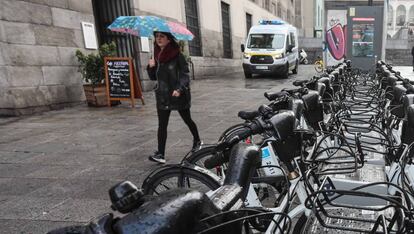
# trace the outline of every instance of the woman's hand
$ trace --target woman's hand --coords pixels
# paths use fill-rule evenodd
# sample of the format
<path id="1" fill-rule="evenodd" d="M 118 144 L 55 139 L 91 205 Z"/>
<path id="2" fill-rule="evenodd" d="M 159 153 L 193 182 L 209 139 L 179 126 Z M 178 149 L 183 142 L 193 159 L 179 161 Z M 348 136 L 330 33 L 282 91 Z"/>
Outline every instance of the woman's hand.
<path id="1" fill-rule="evenodd" d="M 174 90 L 172 94 L 173 97 L 179 97 L 180 95 L 180 91 L 178 90 Z"/>
<path id="2" fill-rule="evenodd" d="M 156 64 L 154 59 L 150 59 L 148 64 L 150 68 L 155 67 Z"/>

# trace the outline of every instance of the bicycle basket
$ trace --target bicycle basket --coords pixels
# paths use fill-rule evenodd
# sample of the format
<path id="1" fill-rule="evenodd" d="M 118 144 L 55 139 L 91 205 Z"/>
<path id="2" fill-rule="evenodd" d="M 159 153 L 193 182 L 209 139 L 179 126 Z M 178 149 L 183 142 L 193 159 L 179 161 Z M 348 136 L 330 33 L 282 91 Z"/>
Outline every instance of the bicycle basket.
<path id="1" fill-rule="evenodd" d="M 330 229 L 355 232 L 376 233 L 386 233 L 391 232 L 400 234 L 404 227 L 400 224 L 404 223 L 406 209 L 399 196 L 391 196 L 386 193 L 386 188 L 391 184 L 386 182 L 381 182 L 366 184 L 346 190 L 342 189 L 337 189 L 336 183 L 328 177 L 326 177 L 317 191 L 309 195 L 305 202 L 307 208 L 312 210 L 311 219 L 307 224 L 312 225 L 312 230 L 323 230 Z"/>

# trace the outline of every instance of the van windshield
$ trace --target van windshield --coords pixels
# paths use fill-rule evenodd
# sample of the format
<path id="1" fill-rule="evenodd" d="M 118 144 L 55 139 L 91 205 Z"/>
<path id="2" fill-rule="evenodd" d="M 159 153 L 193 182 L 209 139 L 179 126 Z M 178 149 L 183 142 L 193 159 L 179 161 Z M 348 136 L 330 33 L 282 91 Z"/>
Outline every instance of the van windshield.
<path id="1" fill-rule="evenodd" d="M 285 41 L 285 35 L 281 34 L 250 34 L 250 36 L 248 42 L 247 48 L 252 48 L 271 49 L 280 49 L 284 47 Z"/>

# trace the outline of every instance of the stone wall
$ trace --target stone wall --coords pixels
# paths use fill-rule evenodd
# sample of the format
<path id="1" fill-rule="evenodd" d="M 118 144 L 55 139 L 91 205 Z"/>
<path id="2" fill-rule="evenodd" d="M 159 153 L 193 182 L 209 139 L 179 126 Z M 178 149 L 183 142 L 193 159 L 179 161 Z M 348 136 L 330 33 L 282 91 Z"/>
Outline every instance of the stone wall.
<path id="1" fill-rule="evenodd" d="M 392 64 L 400 66 L 412 66 L 413 64 L 412 65 L 413 58 L 411 54 L 411 49 L 414 44 L 413 37 L 411 37 L 407 39 L 392 39 L 388 38 L 386 44 L 386 54 L 385 58 L 386 62 Z"/>
<path id="2" fill-rule="evenodd" d="M 300 37 L 299 40 L 299 47 L 300 49 L 303 48 L 307 54 L 308 55 L 307 60 L 308 58 L 309 63 L 314 63 L 316 60 L 317 56 L 323 57 L 322 56 L 322 39 L 320 38 L 312 38 Z"/>
<path id="3" fill-rule="evenodd" d="M 80 74 L 77 70 L 77 65 L 74 54 L 77 49 L 84 48 L 83 35 L 81 29 L 81 21 L 94 22 L 92 3 L 88 0 L 27 0 L 23 1 L 11 0 L 2 0 L 0 8 L 0 115 L 15 115 L 28 114 L 62 107 L 83 101 L 84 97 Z"/>
<path id="4" fill-rule="evenodd" d="M 411 54 L 411 49 L 386 49 L 386 62 L 397 66 L 412 66 L 413 64 L 413 58 Z"/>

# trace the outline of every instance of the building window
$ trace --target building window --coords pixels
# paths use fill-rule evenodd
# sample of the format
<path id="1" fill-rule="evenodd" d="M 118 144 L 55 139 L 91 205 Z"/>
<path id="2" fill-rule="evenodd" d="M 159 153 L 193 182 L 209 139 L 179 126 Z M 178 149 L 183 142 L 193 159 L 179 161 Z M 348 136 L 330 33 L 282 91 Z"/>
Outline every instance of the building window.
<path id="1" fill-rule="evenodd" d="M 414 6 L 411 6 L 409 11 L 408 24 L 410 26 L 414 26 Z"/>
<path id="2" fill-rule="evenodd" d="M 397 26 L 404 26 L 406 22 L 406 10 L 404 6 L 403 5 L 399 5 L 401 6 L 398 6 L 397 10 L 397 14 L 396 21 Z"/>
<path id="3" fill-rule="evenodd" d="M 290 45 L 291 45 L 295 47 L 296 45 L 296 41 L 294 33 L 290 33 Z"/>
<path id="4" fill-rule="evenodd" d="M 290 23 L 291 20 L 291 12 L 289 9 L 287 12 L 287 19 L 289 22 L 290 24 L 291 22 Z"/>
<path id="5" fill-rule="evenodd" d="M 246 35 L 248 35 L 248 33 L 252 25 L 252 15 L 248 13 L 246 13 Z"/>
<path id="6" fill-rule="evenodd" d="M 281 4 L 279 1 L 277 4 L 277 12 L 276 16 L 280 17 L 281 19 L 282 13 L 282 9 Z"/>
<path id="7" fill-rule="evenodd" d="M 277 13 L 276 5 L 273 1 L 272 3 L 272 12 L 275 16 Z"/>
<path id="8" fill-rule="evenodd" d="M 223 57 L 226 58 L 232 58 L 232 38 L 231 34 L 230 17 L 230 6 L 227 4 L 221 1 L 222 24 L 223 40 Z"/>
<path id="9" fill-rule="evenodd" d="M 194 39 L 191 41 L 189 41 L 189 52 L 191 56 L 202 56 L 202 51 L 201 38 L 199 24 L 198 9 L 197 0 L 185 0 L 185 10 L 187 27 L 194 35 Z"/>
<path id="10" fill-rule="evenodd" d="M 393 9 L 390 5 L 388 8 L 388 12 L 387 19 L 388 17 L 387 22 L 388 26 L 392 26 L 393 22 Z"/>
<path id="11" fill-rule="evenodd" d="M 264 2 L 264 6 L 263 6 L 265 9 L 270 11 L 270 0 L 264 0 L 263 4 Z"/>

